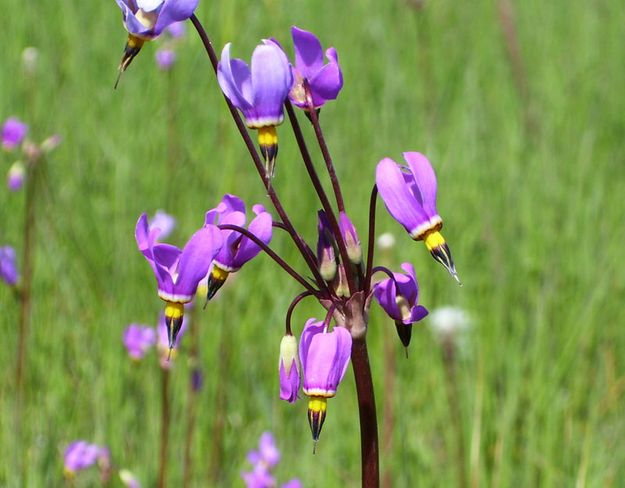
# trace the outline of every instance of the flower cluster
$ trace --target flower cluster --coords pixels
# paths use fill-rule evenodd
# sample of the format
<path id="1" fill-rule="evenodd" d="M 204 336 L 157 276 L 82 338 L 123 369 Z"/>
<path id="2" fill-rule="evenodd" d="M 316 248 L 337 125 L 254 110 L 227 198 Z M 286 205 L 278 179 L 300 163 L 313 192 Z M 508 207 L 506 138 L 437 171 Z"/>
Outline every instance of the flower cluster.
<path id="1" fill-rule="evenodd" d="M 155 273 L 159 296 L 166 302 L 165 319 L 171 349 L 182 322 L 184 304 L 190 302 L 201 280 L 207 275 L 207 299 L 211 299 L 230 275 L 263 250 L 304 289 L 291 303 L 286 316 L 286 330 L 281 342 L 278 369 L 280 381 L 280 398 L 290 403 L 298 401 L 300 386 L 308 399 L 308 417 L 313 439 L 317 443 L 326 415 L 328 398 L 334 397 L 352 358 L 357 382 L 371 384 L 366 342 L 371 301 L 375 299 L 394 322 L 401 341 L 406 348 L 410 343 L 413 324 L 422 320 L 429 312 L 419 302 L 419 289 L 414 268 L 409 262 L 401 264 L 403 273 L 395 273 L 384 266 L 374 266 L 376 203 L 379 194 L 392 217 L 404 227 L 412 239 L 424 241 L 427 251 L 459 282 L 449 247 L 441 232 L 443 221 L 436 208 L 437 181 L 433 167 L 425 156 L 417 152 L 404 152 L 405 166 L 385 157 L 377 165 L 369 206 L 368 249 L 364 253 L 358 231 L 346 209 L 338 176 L 319 121 L 320 110 L 328 101 L 335 100 L 343 87 L 343 77 L 337 52 L 333 47 L 324 51 L 316 35 L 296 27 L 291 29 L 295 58 L 292 64 L 281 44 L 275 39 L 264 39 L 255 47 L 249 64 L 231 55 L 232 43 L 225 44 L 219 60 L 205 31 L 192 12 L 197 3 L 189 0 L 118 0 L 130 38 L 119 71 L 124 70 L 145 41 L 157 36 L 174 19 L 191 18 L 215 69 L 222 92 L 279 219 L 274 221 L 262 205 L 252 205 L 253 216 L 249 222 L 244 201 L 227 193 L 216 207 L 206 213 L 204 226 L 193 235 L 182 250 L 174 246 L 158 242 L 159 229 L 150 229 L 145 215 L 141 216 L 136 227 L 136 243 Z M 278 126 L 284 122 L 286 108 L 303 162 L 321 206 L 317 214 L 317 254 L 294 225 L 271 184 L 278 152 Z M 277 462 L 273 439 L 266 438 L 253 458 L 254 471 L 243 475 L 249 486 L 276 486 L 269 469 Z M 303 110 L 311 124 L 331 183 L 336 205 L 332 204 L 318 174 L 293 105 Z M 269 247 L 273 227 L 278 227 L 291 237 L 310 275 L 302 275 Z M 326 312 L 323 320 L 309 319 L 304 325 L 298 342 L 290 324 L 295 307 L 306 297 L 313 297 Z M 375 408 L 360 414 L 370 420 L 361 423 L 361 429 L 375 429 Z M 361 405 L 374 405 L 372 393 L 358 390 L 358 395 L 369 396 Z M 257 131 L 258 150 L 250 138 L 249 131 Z M 388 277 L 378 283 L 373 277 L 382 272 Z M 377 452 L 377 446 L 367 446 L 367 452 Z M 133 354 L 142 354 L 143 348 L 137 347 Z"/>
<path id="2" fill-rule="evenodd" d="M 87 469 L 97 463 L 104 477 L 110 469 L 110 453 L 107 447 L 89 443 L 83 440 L 79 440 L 71 443 L 67 446 L 64 452 L 64 472 L 66 477 L 73 478 L 77 472 Z"/>
<path id="3" fill-rule="evenodd" d="M 278 464 L 280 460 L 280 453 L 276 445 L 274 437 L 270 432 L 264 432 L 261 436 L 259 442 L 258 450 L 253 450 L 248 453 L 247 459 L 252 466 L 252 471 L 242 472 L 241 475 L 245 483 L 247 488 L 276 488 L 277 484 L 272 472 Z M 302 483 L 297 479 L 293 479 L 279 486 L 281 488 L 302 488 Z"/>

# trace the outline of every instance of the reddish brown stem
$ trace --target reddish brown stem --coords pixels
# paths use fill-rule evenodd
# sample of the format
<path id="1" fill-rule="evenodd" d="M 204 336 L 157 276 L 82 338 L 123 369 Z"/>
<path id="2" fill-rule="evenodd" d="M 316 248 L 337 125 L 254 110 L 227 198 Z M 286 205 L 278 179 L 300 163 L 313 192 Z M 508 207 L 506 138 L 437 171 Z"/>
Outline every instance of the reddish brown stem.
<path id="1" fill-rule="evenodd" d="M 170 411 L 169 390 L 169 370 L 164 368 L 161 371 L 161 426 L 160 439 L 159 462 L 158 480 L 157 484 L 158 488 L 164 488 L 166 484 L 168 459 L 167 459 L 169 439 Z"/>

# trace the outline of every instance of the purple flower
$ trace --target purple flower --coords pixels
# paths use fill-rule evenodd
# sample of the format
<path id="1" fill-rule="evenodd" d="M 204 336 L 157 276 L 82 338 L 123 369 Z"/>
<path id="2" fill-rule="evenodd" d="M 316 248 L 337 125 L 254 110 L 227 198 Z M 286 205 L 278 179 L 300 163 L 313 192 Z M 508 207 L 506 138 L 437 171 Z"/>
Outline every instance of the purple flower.
<path id="1" fill-rule="evenodd" d="M 295 66 L 293 67 L 294 83 L 289 96 L 292 102 L 300 108 L 309 109 L 308 95 L 306 88 L 308 88 L 312 104 L 315 109 L 324 105 L 326 101 L 336 99 L 343 85 L 343 79 L 336 50 L 332 47 L 326 50 L 325 54 L 329 62 L 325 65 L 322 47 L 318 38 L 312 33 L 293 26 L 291 30 L 295 51 Z"/>
<path id="2" fill-rule="evenodd" d="M 246 263 L 257 255 L 262 250 L 255 242 L 236 231 L 223 229 L 221 233 L 223 240 L 223 246 L 214 259 L 213 265 L 208 282 L 208 293 L 207 298 L 211 299 L 224 283 L 230 273 L 236 272 Z M 222 225 L 228 224 L 244 227 L 247 220 L 245 203 L 235 195 L 226 194 L 218 206 L 206 213 L 205 222 L 207 226 Z M 258 204 L 252 207 L 253 211 L 256 216 L 250 223 L 247 230 L 265 244 L 270 243 L 272 236 L 272 218 L 262 205 Z"/>
<path id="3" fill-rule="evenodd" d="M 175 22 L 169 25 L 166 29 L 167 33 L 173 38 L 178 39 L 182 37 L 186 34 L 186 26 L 184 21 L 179 22 Z"/>
<path id="4" fill-rule="evenodd" d="M 7 186 L 10 191 L 14 192 L 19 191 L 22 187 L 24 183 L 26 171 L 24 166 L 21 161 L 17 161 L 11 165 L 7 174 Z"/>
<path id="5" fill-rule="evenodd" d="M 100 459 L 103 454 L 103 450 L 107 450 L 95 444 L 91 444 L 82 440 L 81 440 L 70 443 L 64 453 L 64 470 L 67 475 L 72 475 L 79 471 L 87 468 L 93 465 Z"/>
<path id="6" fill-rule="evenodd" d="M 278 139 L 275 127 L 284 121 L 283 105 L 293 84 L 293 77 L 288 59 L 278 44 L 271 40 L 263 40 L 263 43 L 257 46 L 252 54 L 251 69 L 243 60 L 230 57 L 230 42 L 224 47 L 217 71 L 218 81 L 223 92 L 233 105 L 242 111 L 248 128 L 258 129 L 258 140 L 260 149 L 265 161 L 267 179 L 273 177 L 275 161 L 278 151 Z"/>
<path id="7" fill-rule="evenodd" d="M 14 248 L 10 246 L 2 246 L 0 249 L 0 276 L 7 284 L 12 286 L 16 284 L 19 278 L 19 274 L 17 268 L 16 254 Z"/>
<path id="8" fill-rule="evenodd" d="M 127 349 L 129 354 L 133 359 L 138 360 L 142 359 L 147 352 L 156 342 L 156 335 L 154 329 L 150 327 L 132 324 L 125 329 L 123 336 L 124 345 Z"/>
<path id="9" fill-rule="evenodd" d="M 1 137 L 3 149 L 10 151 L 14 149 L 21 144 L 28 132 L 29 128 L 25 123 L 14 117 L 9 117 L 2 126 Z"/>
<path id="10" fill-rule="evenodd" d="M 159 240 L 165 239 L 169 236 L 174 229 L 176 225 L 176 219 L 162 210 L 157 210 L 153 218 L 149 222 L 149 228 L 150 232 L 156 229 L 160 229 L 158 236 Z"/>
<path id="11" fill-rule="evenodd" d="M 404 263 L 400 266 L 407 274 L 393 273 L 394 280 L 387 279 L 376 284 L 374 288 L 374 296 L 380 305 L 395 322 L 398 334 L 404 346 L 408 347 L 411 338 L 412 324 L 423 319 L 428 314 L 428 310 L 424 307 L 418 304 L 418 285 L 412 264 L 408 263 Z"/>
<path id="12" fill-rule="evenodd" d="M 158 66 L 162 71 L 166 71 L 170 69 L 175 62 L 176 58 L 176 54 L 174 50 L 166 48 L 162 48 L 157 50 L 155 56 L 156 61 Z"/>
<path id="13" fill-rule="evenodd" d="M 189 19 L 196 9 L 198 4 L 198 0 L 115 0 L 123 13 L 123 21 L 126 28 L 131 35 L 143 40 L 150 40 L 161 34 L 163 30 L 174 23 Z"/>
<path id="14" fill-rule="evenodd" d="M 276 486 L 276 482 L 275 479 L 265 467 L 261 465 L 255 465 L 252 472 L 241 472 L 241 475 L 244 481 L 247 488 L 272 488 Z"/>
<path id="15" fill-rule="evenodd" d="M 247 457 L 249 462 L 253 465 L 261 464 L 265 468 L 270 469 L 276 466 L 280 460 L 280 453 L 276 445 L 274 436 L 269 432 L 264 432 L 261 436 L 259 442 L 259 451 L 250 451 Z"/>
<path id="16" fill-rule="evenodd" d="M 331 332 L 327 332 L 327 325 L 309 318 L 302 333 L 299 350 L 300 359 L 304 376 L 304 393 L 310 397 L 308 414 L 310 425 L 314 440 L 317 441 L 326 416 L 327 404 L 327 398 L 335 396 L 337 388 L 345 373 L 350 359 L 352 343 L 351 333 L 344 327 L 335 326 Z"/>
<path id="17" fill-rule="evenodd" d="M 298 356 L 298 352 L 297 341 L 295 337 L 291 335 L 285 335 L 282 340 L 280 346 L 279 374 L 280 384 L 280 398 L 294 404 L 298 397 L 298 392 L 300 384 L 300 366 Z"/>
<path id="18" fill-rule="evenodd" d="M 232 59 L 230 55 L 230 42 L 224 47 L 218 67 L 218 79 L 221 89 L 234 106 L 243 112 L 248 127 L 257 128 L 280 125 L 284 119 L 283 104 L 291 88 L 293 80 L 289 62 L 284 53 L 277 44 L 270 40 L 263 40 L 263 43 L 257 46 L 252 54 L 251 68 L 241 59 Z"/>
<path id="19" fill-rule="evenodd" d="M 389 213 L 405 228 L 414 240 L 423 240 L 431 255 L 444 266 L 455 279 L 459 281 L 450 251 L 443 237 L 440 233 L 443 223 L 436 209 L 436 201 L 437 183 L 435 174 L 429 161 L 425 156 L 417 152 L 405 152 L 403 155 L 408 167 L 401 166 L 389 158 L 385 158 L 379 162 L 376 171 L 376 181 L 377 187 Z"/>
<path id="20" fill-rule="evenodd" d="M 146 214 L 142 214 L 137 223 L 135 233 L 136 241 L 139 249 L 152 267 L 157 281 L 159 297 L 167 302 L 165 313 L 168 332 L 170 349 L 174 347 L 175 340 L 182 324 L 184 312 L 184 303 L 190 302 L 194 296 L 199 282 L 208 272 L 211 262 L 222 247 L 222 238 L 218 228 L 211 225 L 206 225 L 194 234 L 182 250 L 172 245 L 156 243 L 160 230 L 159 228 L 150 230 Z"/>

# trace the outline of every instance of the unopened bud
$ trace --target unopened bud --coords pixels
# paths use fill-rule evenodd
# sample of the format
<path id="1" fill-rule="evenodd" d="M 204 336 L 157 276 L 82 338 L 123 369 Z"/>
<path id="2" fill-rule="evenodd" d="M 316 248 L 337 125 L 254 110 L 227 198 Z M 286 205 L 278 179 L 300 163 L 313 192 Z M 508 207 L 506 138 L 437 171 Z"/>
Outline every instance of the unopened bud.
<path id="1" fill-rule="evenodd" d="M 318 213 L 318 231 L 317 254 L 319 265 L 319 271 L 322 277 L 326 281 L 331 281 L 335 278 L 337 270 L 337 265 L 334 245 L 334 241 L 326 215 L 324 211 L 320 210 Z"/>
<path id="2" fill-rule="evenodd" d="M 7 177 L 7 185 L 9 190 L 14 192 L 21 189 L 24 183 L 26 172 L 24 165 L 21 161 L 15 161 L 11 166 L 8 172 Z"/>
<path id="3" fill-rule="evenodd" d="M 56 149 L 62 141 L 60 134 L 56 134 L 51 136 L 44 140 L 41 144 L 41 151 L 44 153 L 49 153 Z"/>
<path id="4" fill-rule="evenodd" d="M 354 225 L 349 218 L 344 212 L 340 212 L 339 217 L 339 227 L 345 243 L 349 259 L 353 264 L 358 265 L 362 262 L 362 252 L 360 240 Z"/>
<path id="5" fill-rule="evenodd" d="M 279 373 L 280 381 L 280 398 L 293 404 L 297 399 L 300 383 L 300 366 L 299 362 L 297 341 L 295 337 L 287 334 L 282 339 L 280 345 Z"/>

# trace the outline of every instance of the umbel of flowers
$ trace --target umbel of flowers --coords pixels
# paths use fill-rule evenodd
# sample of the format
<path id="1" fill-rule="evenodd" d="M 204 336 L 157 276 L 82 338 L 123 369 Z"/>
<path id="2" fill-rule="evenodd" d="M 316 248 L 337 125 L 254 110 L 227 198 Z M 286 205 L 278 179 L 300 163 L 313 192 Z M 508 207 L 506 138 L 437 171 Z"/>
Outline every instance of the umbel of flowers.
<path id="1" fill-rule="evenodd" d="M 410 338 L 411 326 L 426 316 L 427 310 L 418 303 L 418 286 L 415 271 L 410 263 L 403 263 L 404 275 L 374 264 L 375 222 L 378 191 L 391 216 L 405 228 L 413 240 L 423 240 L 430 254 L 458 279 L 448 244 L 440 233 L 444 221 L 436 209 L 437 180 L 429 159 L 417 152 L 404 152 L 405 167 L 386 157 L 377 164 L 368 209 L 367 246 L 364 250 L 357 230 L 346 207 L 338 175 L 319 120 L 321 112 L 331 100 L 337 99 L 343 87 L 343 77 L 337 52 L 333 47 L 324 51 L 316 35 L 296 27 L 291 30 L 296 61 L 291 64 L 286 50 L 274 38 L 262 40 L 254 50 L 250 64 L 231 56 L 231 43 L 224 46 L 219 59 L 199 19 L 187 11 L 208 55 L 233 118 L 275 212 L 272 218 L 260 205 L 252 206 L 255 215 L 248 226 L 244 203 L 229 194 L 205 216 L 204 227 L 194 234 L 182 251 L 170 245 L 157 243 L 143 215 L 137 225 L 137 244 L 155 273 L 159 295 L 166 303 L 165 311 L 171 347 L 183 310 L 183 305 L 194 293 L 200 280 L 209 273 L 209 298 L 216 294 L 226 277 L 262 251 L 302 287 L 287 310 L 278 366 L 281 398 L 294 404 L 302 393 L 308 397 L 308 417 L 314 442 L 318 441 L 328 410 L 328 399 L 334 397 L 350 363 L 354 372 L 360 417 L 363 486 L 379 486 L 377 423 L 373 386 L 366 341 L 371 300 L 375 298 L 395 324 L 402 342 L 407 348 Z M 310 219 L 318 228 L 317 253 L 295 227 L 271 181 L 277 150 L 277 126 L 283 123 L 286 113 L 312 189 L 319 201 L 320 211 Z M 137 20 L 147 29 L 142 36 L 152 38 L 163 27 L 165 7 L 181 13 L 191 2 L 159 1 L 128 3 L 117 0 L 124 13 L 125 23 L 131 37 L 139 35 L 133 20 Z M 331 193 L 323 186 L 294 106 L 301 109 L 310 123 L 331 183 Z M 301 272 L 270 248 L 271 227 L 279 228 L 294 244 L 301 256 Z M 297 305 L 306 298 L 315 298 L 323 312 L 322 320 L 310 319 L 303 325 L 298 347 L 297 334 L 293 329 L 292 316 Z M 259 152 L 250 135 L 249 129 L 258 131 Z M 376 284 L 373 276 L 383 272 L 388 279 Z M 145 3 L 161 6 L 147 10 Z M 146 21 L 145 12 L 154 12 Z M 373 177 L 374 161 L 369 166 Z"/>

